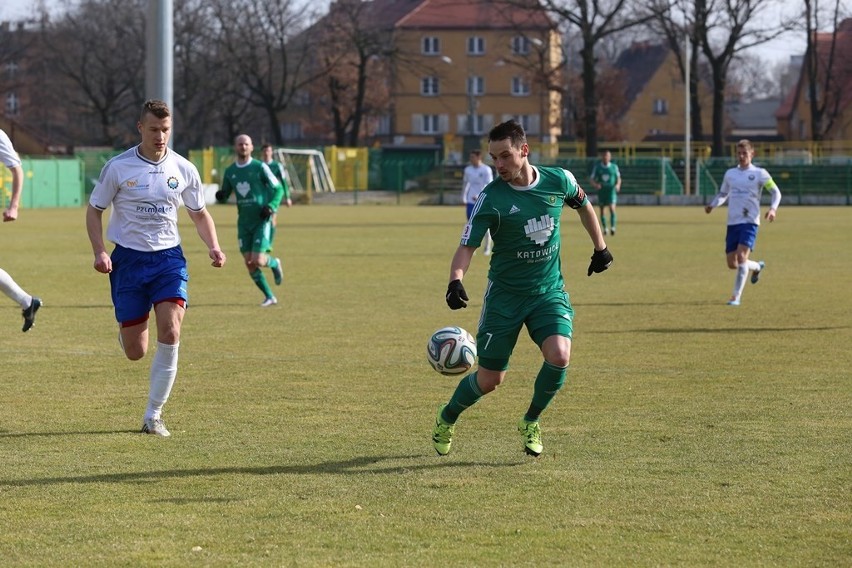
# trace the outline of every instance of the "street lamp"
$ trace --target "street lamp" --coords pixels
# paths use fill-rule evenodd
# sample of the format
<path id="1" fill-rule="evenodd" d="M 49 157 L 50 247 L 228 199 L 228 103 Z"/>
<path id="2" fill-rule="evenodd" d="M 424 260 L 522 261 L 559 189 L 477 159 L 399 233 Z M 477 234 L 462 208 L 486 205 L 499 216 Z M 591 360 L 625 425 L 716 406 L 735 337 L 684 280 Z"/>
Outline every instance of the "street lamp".
<path id="1" fill-rule="evenodd" d="M 547 114 L 545 111 L 545 105 L 544 103 L 546 91 L 545 70 L 545 44 L 540 38 L 529 38 L 530 43 L 536 46 L 539 61 L 538 62 L 537 73 L 539 81 L 539 132 L 540 142 L 543 144 L 550 142 L 550 109 L 548 104 Z"/>
<path id="2" fill-rule="evenodd" d="M 476 83 L 472 68 L 468 64 L 467 71 L 467 76 L 465 82 L 465 87 L 467 94 L 467 124 L 465 130 L 463 145 L 463 155 L 467 155 L 471 150 L 479 148 L 480 141 L 476 131 L 476 123 L 477 117 L 476 113 L 478 106 L 478 101 L 475 94 L 475 89 Z M 445 55 L 440 57 L 441 61 L 453 66 L 453 59 Z"/>

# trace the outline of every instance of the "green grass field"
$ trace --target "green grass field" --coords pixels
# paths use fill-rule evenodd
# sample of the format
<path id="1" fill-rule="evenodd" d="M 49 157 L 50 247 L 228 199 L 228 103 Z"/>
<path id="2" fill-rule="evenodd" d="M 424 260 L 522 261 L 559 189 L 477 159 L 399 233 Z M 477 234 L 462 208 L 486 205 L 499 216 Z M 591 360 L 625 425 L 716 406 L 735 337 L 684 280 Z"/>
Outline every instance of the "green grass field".
<path id="1" fill-rule="evenodd" d="M 106 276 L 94 272 L 82 210 L 23 210 L 19 221 L 0 225 L 0 266 L 45 302 L 34 329 L 23 335 L 19 307 L 0 295 L 0 565 L 9 566 L 839 566 L 852 566 L 852 300 L 852 208 L 781 207 L 776 223 L 763 225 L 753 257 L 768 262 L 759 285 L 747 285 L 741 308 L 725 306 L 734 278 L 724 261 L 725 210 L 706 215 L 701 207 L 621 207 L 618 236 L 608 239 L 616 264 L 602 275 L 585 276 L 592 248 L 573 212 L 565 212 L 563 266 L 576 315 L 573 357 L 567 385 L 542 418 L 545 452 L 539 459 L 525 457 L 515 423 L 528 405 L 541 355 L 523 334 L 505 385 L 461 416 L 451 456 L 437 458 L 429 442 L 435 409 L 451 395 L 458 379 L 439 376 L 425 362 L 425 341 L 435 328 L 453 324 L 475 331 L 487 268 L 484 256 L 477 255 L 465 281 L 472 306 L 453 313 L 444 304 L 448 267 L 462 228 L 462 208 L 399 206 L 298 206 L 281 213 L 277 251 L 285 260 L 286 275 L 276 308 L 265 310 L 235 248 L 235 208 L 213 207 L 229 262 L 223 270 L 213 269 L 190 223 L 183 226 L 192 304 L 184 323 L 178 378 L 164 416 L 173 436 L 168 440 L 137 434 L 147 397 L 149 360 L 127 362 L 118 347 Z"/>

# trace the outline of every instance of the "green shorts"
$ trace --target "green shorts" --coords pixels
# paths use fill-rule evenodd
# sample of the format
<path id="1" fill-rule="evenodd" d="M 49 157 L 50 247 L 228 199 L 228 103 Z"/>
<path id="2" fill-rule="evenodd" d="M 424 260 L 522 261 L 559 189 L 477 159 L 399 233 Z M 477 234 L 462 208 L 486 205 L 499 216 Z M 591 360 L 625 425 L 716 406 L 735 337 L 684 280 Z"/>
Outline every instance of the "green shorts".
<path id="1" fill-rule="evenodd" d="M 248 252 L 267 252 L 271 250 L 272 246 L 272 225 L 270 220 L 266 220 L 251 226 L 245 226 L 238 224 L 238 240 L 240 252 L 244 254 Z"/>
<path id="2" fill-rule="evenodd" d="M 614 188 L 610 189 L 603 189 L 598 191 L 598 206 L 615 205 L 617 202 L 617 193 Z"/>
<path id="3" fill-rule="evenodd" d="M 489 285 L 484 300 L 477 335 L 478 365 L 491 370 L 500 371 L 508 369 L 508 363 L 522 327 L 526 326 L 529 336 L 540 348 L 547 337 L 560 335 L 571 339 L 573 332 L 573 320 L 574 314 L 567 292 L 561 289 L 534 296 L 518 295 Z"/>

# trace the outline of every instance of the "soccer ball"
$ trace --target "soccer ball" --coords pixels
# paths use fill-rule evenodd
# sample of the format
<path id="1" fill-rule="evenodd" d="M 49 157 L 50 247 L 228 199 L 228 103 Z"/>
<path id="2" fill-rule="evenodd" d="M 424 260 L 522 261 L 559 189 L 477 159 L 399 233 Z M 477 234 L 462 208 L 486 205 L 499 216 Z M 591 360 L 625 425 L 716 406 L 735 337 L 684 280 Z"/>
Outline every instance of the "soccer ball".
<path id="1" fill-rule="evenodd" d="M 427 346 L 427 360 L 435 370 L 444 375 L 455 375 L 465 373 L 474 365 L 477 354 L 476 342 L 473 336 L 465 330 L 456 326 L 449 326 L 437 330 L 430 337 Z"/>

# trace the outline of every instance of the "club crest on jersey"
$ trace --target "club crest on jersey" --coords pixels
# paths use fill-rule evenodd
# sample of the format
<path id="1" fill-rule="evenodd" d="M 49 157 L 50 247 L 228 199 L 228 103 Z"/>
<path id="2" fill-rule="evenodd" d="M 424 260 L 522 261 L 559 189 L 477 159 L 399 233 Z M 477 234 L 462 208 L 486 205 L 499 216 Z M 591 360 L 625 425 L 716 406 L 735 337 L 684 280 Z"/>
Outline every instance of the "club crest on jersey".
<path id="1" fill-rule="evenodd" d="M 179 184 L 178 180 L 175 176 L 170 176 L 167 180 L 167 184 L 170 189 L 175 190 L 178 188 Z"/>
<path id="2" fill-rule="evenodd" d="M 536 219 L 529 219 L 524 227 L 525 233 L 528 238 L 540 246 L 544 245 L 549 239 L 553 232 L 555 223 L 553 218 L 548 215 L 543 215 Z"/>
<path id="3" fill-rule="evenodd" d="M 548 200 L 550 204 L 551 205 L 555 204 L 556 201 L 556 197 L 554 196 L 549 196 Z"/>

